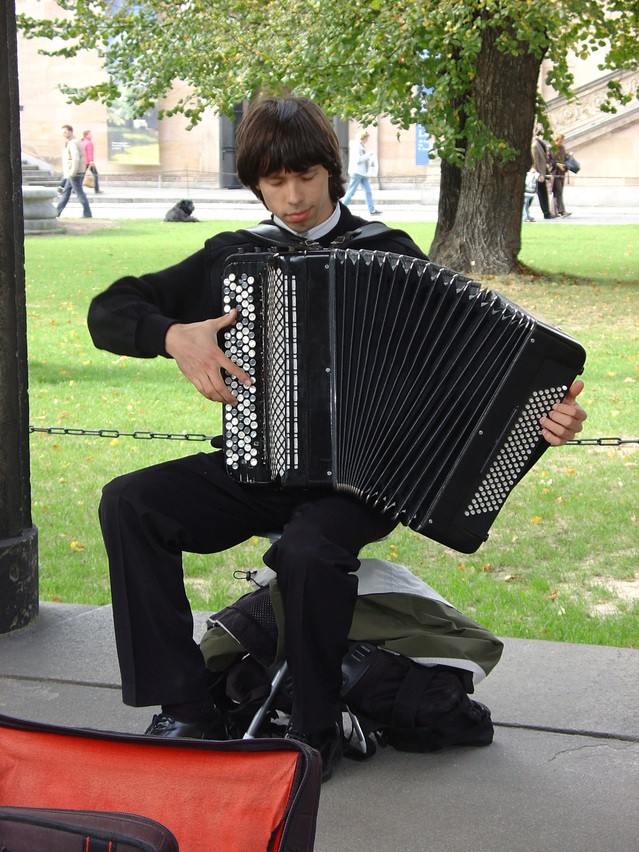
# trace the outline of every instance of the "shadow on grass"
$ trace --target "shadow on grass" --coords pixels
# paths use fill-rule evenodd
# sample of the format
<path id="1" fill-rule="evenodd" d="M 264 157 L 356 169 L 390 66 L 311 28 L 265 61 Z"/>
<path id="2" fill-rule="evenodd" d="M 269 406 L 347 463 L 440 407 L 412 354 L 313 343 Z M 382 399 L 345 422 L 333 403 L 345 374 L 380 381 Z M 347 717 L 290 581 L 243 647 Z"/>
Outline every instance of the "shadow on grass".
<path id="1" fill-rule="evenodd" d="M 517 272 L 498 276 L 478 276 L 477 280 L 484 285 L 489 284 L 498 290 L 499 282 L 523 285 L 561 285 L 569 287 L 616 286 L 629 286 L 628 282 L 614 278 L 572 275 L 564 273 L 548 271 L 543 269 L 536 269 L 520 263 Z"/>

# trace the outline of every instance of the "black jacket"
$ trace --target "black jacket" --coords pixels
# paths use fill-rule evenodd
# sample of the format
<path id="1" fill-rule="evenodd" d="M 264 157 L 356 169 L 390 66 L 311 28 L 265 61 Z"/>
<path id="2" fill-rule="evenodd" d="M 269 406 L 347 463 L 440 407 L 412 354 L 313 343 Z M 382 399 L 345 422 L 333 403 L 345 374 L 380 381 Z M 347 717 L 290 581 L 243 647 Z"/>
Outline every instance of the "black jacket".
<path id="1" fill-rule="evenodd" d="M 173 266 L 139 277 L 127 276 L 116 281 L 106 290 L 93 299 L 88 314 L 89 331 L 96 347 L 122 355 L 145 358 L 160 356 L 169 357 L 164 346 L 166 333 L 171 324 L 201 321 L 223 315 L 221 278 L 224 264 L 227 258 L 241 250 L 251 250 L 257 245 L 264 246 L 264 241 L 247 229 L 234 232 L 223 232 L 208 240 L 202 249 Z M 374 249 L 425 258 L 419 247 L 408 238 L 398 239 L 398 232 L 390 231 L 366 247 Z M 366 224 L 366 220 L 354 216 L 344 205 L 340 205 L 341 215 L 337 227 L 317 242 L 326 247 L 337 238 Z"/>

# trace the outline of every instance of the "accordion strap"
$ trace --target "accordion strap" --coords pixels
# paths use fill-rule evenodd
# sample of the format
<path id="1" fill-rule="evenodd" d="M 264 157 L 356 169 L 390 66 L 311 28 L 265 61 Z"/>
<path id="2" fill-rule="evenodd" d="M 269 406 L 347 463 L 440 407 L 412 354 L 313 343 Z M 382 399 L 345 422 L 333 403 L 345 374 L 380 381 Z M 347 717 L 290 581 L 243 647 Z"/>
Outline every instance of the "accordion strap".
<path id="1" fill-rule="evenodd" d="M 382 239 L 386 240 L 391 239 L 410 245 L 414 252 L 415 246 L 414 241 L 403 231 L 391 228 L 380 222 L 370 222 L 337 238 L 332 242 L 331 246 L 348 247 L 356 247 L 372 240 Z"/>
<path id="2" fill-rule="evenodd" d="M 391 239 L 400 243 L 404 243 L 414 254 L 415 242 L 403 231 L 391 228 L 380 222 L 371 222 L 337 237 L 331 244 L 331 247 L 357 247 L 372 240 L 382 239 L 387 240 Z M 267 247 L 295 249 L 304 248 L 321 248 L 320 244 L 315 241 L 305 239 L 291 232 L 286 231 L 274 224 L 266 222 L 262 222 L 238 232 L 248 236 Z"/>
<path id="3" fill-rule="evenodd" d="M 283 248 L 298 248 L 307 245 L 314 245 L 313 241 L 307 240 L 291 232 L 286 231 L 273 223 L 262 222 L 237 232 L 242 235 L 245 235 L 258 244 L 262 244 L 266 247 Z"/>

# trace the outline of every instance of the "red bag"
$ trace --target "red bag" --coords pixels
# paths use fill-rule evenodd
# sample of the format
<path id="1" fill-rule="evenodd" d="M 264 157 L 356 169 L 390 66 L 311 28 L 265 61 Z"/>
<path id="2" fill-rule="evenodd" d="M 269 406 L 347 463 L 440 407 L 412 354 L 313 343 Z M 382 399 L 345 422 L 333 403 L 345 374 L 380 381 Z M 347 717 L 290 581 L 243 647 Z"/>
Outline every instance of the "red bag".
<path id="1" fill-rule="evenodd" d="M 165 826 L 146 818 L 124 813 L 31 808 L 0 807 L 0 849 L 12 852 L 35 852 L 40 849 L 49 852 L 129 852 L 178 852 L 178 844 L 172 833 Z"/>
<path id="2" fill-rule="evenodd" d="M 0 715 L 0 804 L 10 806 L 123 812 L 142 816 L 165 825 L 176 836 L 181 852 L 209 852 L 212 848 L 232 852 L 306 852 L 313 849 L 320 790 L 321 761 L 317 752 L 303 744 L 283 739 L 240 740 L 225 742 L 183 739 L 168 739 L 59 727 L 24 721 Z"/>

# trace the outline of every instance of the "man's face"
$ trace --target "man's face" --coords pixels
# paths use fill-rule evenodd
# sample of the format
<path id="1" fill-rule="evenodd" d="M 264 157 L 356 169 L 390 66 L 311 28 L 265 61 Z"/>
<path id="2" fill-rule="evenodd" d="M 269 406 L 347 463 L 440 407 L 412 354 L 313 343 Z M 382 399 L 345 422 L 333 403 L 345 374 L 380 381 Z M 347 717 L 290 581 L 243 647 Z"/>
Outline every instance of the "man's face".
<path id="1" fill-rule="evenodd" d="M 327 220 L 333 212 L 334 206 L 329 194 L 329 174 L 325 167 L 316 165 L 301 173 L 282 171 L 259 179 L 258 188 L 262 194 L 266 207 L 293 230 L 300 233 L 304 233 Z"/>
<path id="2" fill-rule="evenodd" d="M 63 136 L 67 139 L 71 138 L 73 134 L 72 131 L 67 128 L 63 128 Z"/>

